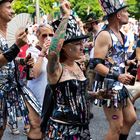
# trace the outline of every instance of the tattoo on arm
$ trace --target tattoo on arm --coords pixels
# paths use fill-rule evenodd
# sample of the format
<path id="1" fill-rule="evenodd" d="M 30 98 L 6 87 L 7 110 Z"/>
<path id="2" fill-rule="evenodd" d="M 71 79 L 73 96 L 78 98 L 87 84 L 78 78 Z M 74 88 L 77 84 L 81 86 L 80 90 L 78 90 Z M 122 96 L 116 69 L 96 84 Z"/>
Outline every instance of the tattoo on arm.
<path id="1" fill-rule="evenodd" d="M 58 57 L 59 57 L 59 54 L 61 50 L 64 40 L 66 30 L 67 26 L 68 18 L 64 18 L 66 19 L 63 19 L 58 27 L 58 29 L 56 31 L 51 43 L 49 50 L 49 52 L 55 51 L 56 52 Z"/>
<path id="2" fill-rule="evenodd" d="M 57 60 L 58 62 L 58 58 L 57 55 L 54 55 L 50 60 L 48 63 L 48 73 L 50 73 L 50 74 L 55 72 L 55 70 L 58 65 Z"/>
<path id="3" fill-rule="evenodd" d="M 50 57 L 48 58 L 51 58 L 47 60 L 49 60 L 48 63 L 48 73 L 54 73 L 58 66 L 58 62 L 59 64 L 58 59 L 59 61 L 60 52 L 64 42 L 65 33 L 66 31 L 68 20 L 68 18 L 64 18 L 61 22 L 59 26 L 58 27 L 58 28 L 55 33 L 54 37 L 52 39 L 51 44 L 49 48 L 49 55 Z"/>

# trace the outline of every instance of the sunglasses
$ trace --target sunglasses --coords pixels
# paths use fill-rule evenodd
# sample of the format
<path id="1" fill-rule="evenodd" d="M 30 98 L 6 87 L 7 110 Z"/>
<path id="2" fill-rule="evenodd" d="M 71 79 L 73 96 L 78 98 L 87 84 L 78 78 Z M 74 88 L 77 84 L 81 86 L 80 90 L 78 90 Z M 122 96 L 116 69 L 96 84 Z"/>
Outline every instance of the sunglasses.
<path id="1" fill-rule="evenodd" d="M 51 37 L 53 37 L 53 34 L 42 34 L 42 38 Z"/>

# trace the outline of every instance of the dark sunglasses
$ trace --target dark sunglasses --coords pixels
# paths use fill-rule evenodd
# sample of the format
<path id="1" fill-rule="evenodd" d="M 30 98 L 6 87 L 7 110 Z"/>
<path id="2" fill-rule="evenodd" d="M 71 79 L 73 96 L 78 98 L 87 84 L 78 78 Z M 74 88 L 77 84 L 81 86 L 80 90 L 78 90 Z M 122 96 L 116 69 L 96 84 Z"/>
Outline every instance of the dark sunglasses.
<path id="1" fill-rule="evenodd" d="M 49 37 L 53 37 L 53 34 L 42 34 L 43 39 L 44 38 Z"/>

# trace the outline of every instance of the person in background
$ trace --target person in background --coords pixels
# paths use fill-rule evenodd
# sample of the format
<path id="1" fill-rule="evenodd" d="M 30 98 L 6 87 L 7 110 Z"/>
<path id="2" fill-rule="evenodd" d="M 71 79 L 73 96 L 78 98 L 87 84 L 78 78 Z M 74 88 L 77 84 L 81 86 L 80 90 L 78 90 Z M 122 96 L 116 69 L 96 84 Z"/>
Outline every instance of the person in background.
<path id="1" fill-rule="evenodd" d="M 129 96 L 130 96 L 128 91 L 127 90 L 124 85 L 129 85 L 133 79 L 135 77 L 134 76 L 127 73 L 125 73 L 125 64 L 130 65 L 129 61 L 125 60 L 125 49 L 124 44 L 125 44 L 124 40 L 124 36 L 120 31 L 122 25 L 127 24 L 129 18 L 129 14 L 127 10 L 127 5 L 121 0 L 113 1 L 109 0 L 105 1 L 104 0 L 100 0 L 100 5 L 101 3 L 102 8 L 106 15 L 106 19 L 108 20 L 108 24 L 97 36 L 95 42 L 94 57 L 92 61 L 91 62 L 91 68 L 95 70 L 97 74 L 95 77 L 94 88 L 94 92 L 97 91 L 103 90 L 105 94 L 110 95 L 110 97 L 104 97 L 101 99 L 95 99 L 95 104 L 103 107 L 107 120 L 109 124 L 109 128 L 106 137 L 105 135 L 105 140 L 127 140 L 128 135 L 132 126 L 135 122 L 137 118 L 132 102 L 130 100 Z"/>
<path id="2" fill-rule="evenodd" d="M 140 74 L 139 72 L 140 72 L 139 68 L 140 70 L 140 38 L 137 43 L 136 48 L 133 54 L 132 53 L 133 56 L 129 59 L 131 60 L 132 59 L 136 59 L 137 60 L 137 64 L 134 65 L 137 65 L 137 79 L 140 80 L 138 78 Z M 140 91 L 138 88 L 136 91 L 136 94 L 132 95 L 132 103 L 134 104 L 136 100 L 140 97 Z M 135 108 L 136 108 L 136 107 L 135 106 Z"/>
<path id="3" fill-rule="evenodd" d="M 125 47 L 127 50 L 126 49 L 127 53 L 127 58 L 129 58 L 132 54 L 134 50 L 133 49 L 135 40 L 134 37 L 134 33 L 132 31 L 132 29 L 131 29 L 129 24 L 127 24 L 123 26 L 123 34 L 125 35 L 125 39 L 126 43 L 125 42 Z"/>
<path id="4" fill-rule="evenodd" d="M 53 33 L 53 28 L 48 24 L 41 24 L 43 25 L 39 25 L 37 30 L 36 33 L 39 43 L 35 46 L 31 46 L 27 51 L 27 56 L 30 52 L 31 54 L 31 55 L 34 59 L 35 62 L 33 67 L 32 69 L 33 79 L 27 81 L 27 86 L 31 89 L 35 96 L 38 100 L 41 105 L 43 104 L 43 100 L 46 86 L 48 82 L 47 77 L 46 68 L 48 61 L 46 57 L 47 53 L 46 52 L 48 51 L 54 32 Z"/>
<path id="5" fill-rule="evenodd" d="M 89 68 L 89 66 L 90 62 L 89 64 L 90 58 L 91 60 L 94 56 L 94 41 L 97 35 L 101 29 L 99 25 L 98 25 L 100 21 L 100 20 L 96 15 L 95 13 L 89 13 L 91 14 L 87 15 L 85 23 L 85 27 L 87 30 L 87 32 L 90 36 L 90 40 L 88 40 L 86 41 L 84 47 L 85 45 L 85 54 L 88 55 L 88 65 L 86 67 L 86 76 L 88 80 L 88 84 L 87 89 L 88 91 L 92 91 L 93 89 L 93 84 L 95 76 L 95 74 L 94 70 Z M 93 118 L 93 112 L 92 114 L 93 105 L 93 101 L 94 100 L 90 99 L 90 118 Z"/>
<path id="6" fill-rule="evenodd" d="M 22 60 L 23 58 L 23 62 L 26 57 L 26 50 L 30 47 L 28 46 L 30 45 L 26 44 L 20 48 L 20 51 L 18 55 L 19 60 L 19 65 L 18 66 L 20 74 L 20 79 L 22 79 L 25 83 L 26 81 L 26 76 L 25 67 L 25 63 L 24 61 L 22 65 L 20 62 L 22 61 L 21 58 Z"/>
<path id="7" fill-rule="evenodd" d="M 91 14 L 87 15 L 85 23 L 85 28 L 87 29 L 88 33 L 89 35 L 90 33 L 90 38 L 91 38 L 89 42 L 88 40 L 86 44 L 85 42 L 85 47 L 88 48 L 89 52 L 89 57 L 90 59 L 94 58 L 94 41 L 97 35 L 101 30 L 101 27 L 99 25 L 100 20 L 96 15 L 95 13 L 89 13 Z M 94 71 L 91 69 L 89 69 L 89 65 L 87 68 L 86 75 L 89 81 L 88 82 L 88 90 L 91 91 L 92 91 L 93 87 L 92 88 L 93 84 L 93 83 L 95 75 Z"/>

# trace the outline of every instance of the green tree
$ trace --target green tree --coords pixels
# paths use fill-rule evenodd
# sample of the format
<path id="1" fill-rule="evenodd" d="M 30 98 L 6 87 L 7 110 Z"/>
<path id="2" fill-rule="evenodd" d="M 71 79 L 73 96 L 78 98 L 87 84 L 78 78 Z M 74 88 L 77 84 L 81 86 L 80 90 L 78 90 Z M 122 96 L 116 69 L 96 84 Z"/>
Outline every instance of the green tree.
<path id="1" fill-rule="evenodd" d="M 103 13 L 101 9 L 101 7 L 98 0 L 68 0 L 71 2 L 73 10 L 82 20 L 85 20 L 86 15 L 91 12 L 95 12 L 97 15 L 99 17 L 103 15 Z M 40 11 L 45 14 L 49 14 L 57 16 L 60 14 L 59 7 L 59 0 L 40 0 L 39 7 L 40 5 Z M 31 14 L 35 13 L 35 4 L 36 0 L 15 0 L 13 4 L 13 7 L 15 11 L 18 15 L 18 13 L 26 12 Z M 140 4 L 139 0 L 126 0 L 129 5 L 129 12 L 131 17 L 135 17 L 136 19 L 140 19 Z"/>
<path id="2" fill-rule="evenodd" d="M 90 13 L 91 12 L 95 12 L 99 18 L 102 14 L 103 14 L 99 3 L 98 0 L 70 0 L 70 1 L 72 4 L 73 9 L 78 15 L 81 19 L 85 20 L 86 15 Z"/>
<path id="3" fill-rule="evenodd" d="M 74 11 L 76 13 L 83 19 L 84 19 L 84 18 L 89 12 L 93 12 L 97 13 L 97 16 L 101 16 L 102 15 L 101 8 L 99 5 L 99 4 L 98 0 L 70 0 L 71 3 Z M 31 13 L 31 14 L 35 13 L 35 0 L 15 0 L 13 4 L 13 8 L 17 14 L 20 13 L 24 12 Z M 58 14 L 60 13 L 59 8 L 59 6 L 55 6 L 53 5 L 56 4 L 60 5 L 58 4 L 59 0 L 40 0 L 39 7 L 40 5 L 40 10 L 45 14 L 49 14 L 47 13 L 54 15 L 54 14 Z"/>
<path id="4" fill-rule="evenodd" d="M 23 0 L 15 0 L 13 3 L 13 9 L 14 9 L 16 13 L 27 12 L 27 13 L 31 13 L 31 14 L 35 12 L 36 0 L 25 0 L 27 1 Z M 59 9 L 57 8 L 56 10 L 55 8 L 53 9 L 52 10 L 54 2 L 58 2 L 55 0 L 40 0 L 39 7 L 40 7 L 40 11 L 44 13 L 45 14 L 49 13 L 53 13 L 55 11 Z"/>
<path id="5" fill-rule="evenodd" d="M 25 0 L 27 1 L 23 0 L 16 0 L 14 1 L 12 6 L 15 11 L 15 13 L 19 14 L 20 13 L 30 13 L 31 14 L 35 12 L 35 4 L 30 0 Z"/>
<path id="6" fill-rule="evenodd" d="M 133 17 L 137 19 L 140 19 L 140 4 L 139 0 L 127 0 L 127 4 L 129 5 L 128 9 L 131 17 Z"/>

